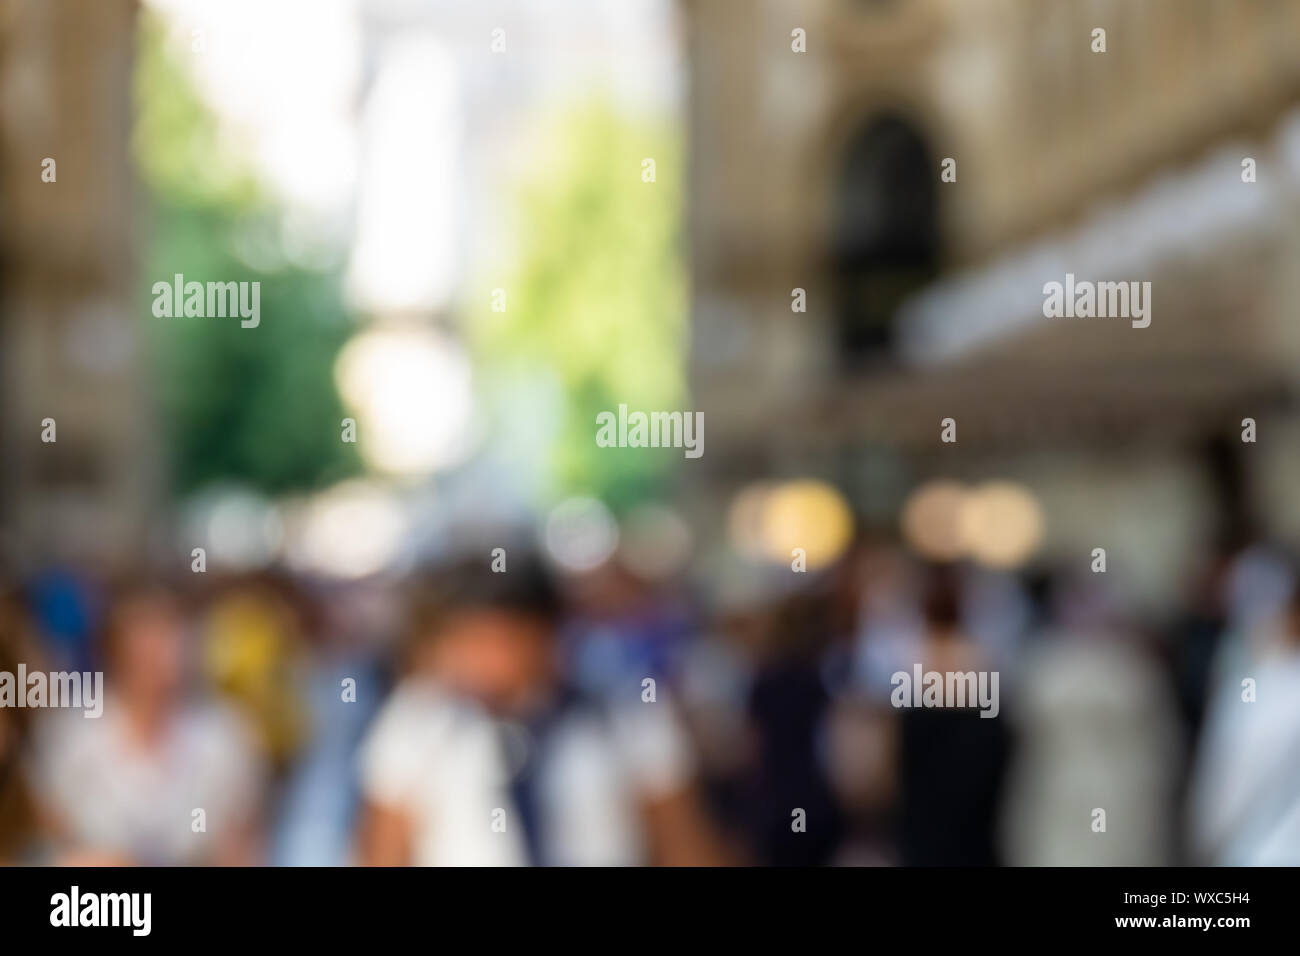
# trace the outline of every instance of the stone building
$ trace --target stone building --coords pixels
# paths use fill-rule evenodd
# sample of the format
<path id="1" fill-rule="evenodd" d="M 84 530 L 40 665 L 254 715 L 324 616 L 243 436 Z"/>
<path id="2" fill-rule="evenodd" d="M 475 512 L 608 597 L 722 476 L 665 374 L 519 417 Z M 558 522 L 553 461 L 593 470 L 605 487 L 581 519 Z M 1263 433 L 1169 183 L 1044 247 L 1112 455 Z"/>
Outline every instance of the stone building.
<path id="1" fill-rule="evenodd" d="M 137 4 L 132 0 L 0 0 L 0 462 L 0 518 L 6 558 L 30 567 L 46 560 L 112 561 L 138 554 L 147 541 L 150 503 L 156 499 L 158 458 L 141 388 L 142 345 L 132 240 L 131 85 Z M 56 442 L 42 442 L 44 419 L 54 419 Z"/>
<path id="2" fill-rule="evenodd" d="M 737 488 L 759 476 L 813 474 L 833 480 L 870 519 L 892 521 L 905 494 L 926 477 L 1014 478 L 1034 490 L 1048 518 L 1048 551 L 1068 560 L 1100 537 L 1115 543 L 1143 594 L 1170 588 L 1183 548 L 1230 525 L 1300 536 L 1300 508 L 1286 489 L 1300 474 L 1290 402 L 1300 384 L 1296 263 L 1300 248 L 1300 4 L 1290 0 L 1045 3 L 1040 0 L 682 0 L 689 74 L 690 237 L 693 289 L 692 389 L 710 427 L 704 515 L 720 513 Z M 1069 272 L 1083 278 L 1151 281 L 1154 320 L 1144 329 L 1121 319 L 1045 319 L 1043 286 Z M 1240 420 L 1253 416 L 1268 437 L 1243 447 Z M 957 443 L 940 443 L 940 419 L 957 421 Z M 806 292 L 806 312 L 791 311 L 796 288 Z"/>

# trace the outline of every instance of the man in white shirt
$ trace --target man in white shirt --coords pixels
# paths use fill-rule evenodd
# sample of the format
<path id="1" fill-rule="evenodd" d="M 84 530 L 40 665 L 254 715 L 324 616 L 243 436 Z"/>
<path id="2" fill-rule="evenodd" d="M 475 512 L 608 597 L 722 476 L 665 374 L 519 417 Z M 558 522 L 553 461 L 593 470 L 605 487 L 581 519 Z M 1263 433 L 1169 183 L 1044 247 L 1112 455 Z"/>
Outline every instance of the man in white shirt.
<path id="1" fill-rule="evenodd" d="M 413 619 L 410 671 L 377 716 L 360 756 L 365 806 L 360 845 L 361 861 L 376 865 L 570 865 L 705 864 L 719 861 L 716 842 L 694 796 L 690 752 L 665 702 L 643 702 L 640 685 L 628 687 L 626 704 L 599 704 L 568 687 L 559 675 L 555 639 L 560 604 L 546 574 L 536 565 L 513 560 L 509 572 L 492 573 L 485 562 L 449 569 L 420 601 Z"/>

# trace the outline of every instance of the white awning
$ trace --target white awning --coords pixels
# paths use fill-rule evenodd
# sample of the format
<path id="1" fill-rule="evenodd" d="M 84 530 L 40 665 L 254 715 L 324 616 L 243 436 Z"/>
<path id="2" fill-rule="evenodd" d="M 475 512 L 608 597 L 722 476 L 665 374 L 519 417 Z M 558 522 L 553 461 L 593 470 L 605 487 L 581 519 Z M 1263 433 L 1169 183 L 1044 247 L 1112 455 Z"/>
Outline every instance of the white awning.
<path id="1" fill-rule="evenodd" d="M 1160 324 L 1161 279 L 1176 271 L 1181 282 L 1191 268 L 1206 282 L 1218 281 L 1233 262 L 1227 251 L 1274 237 L 1293 226 L 1300 204 L 1300 111 L 1294 111 L 1280 124 L 1273 144 L 1229 144 L 1190 168 L 1163 174 L 1133 196 L 1112 199 L 1067 234 L 1050 237 L 1004 255 L 992 263 L 942 278 L 905 303 L 899 315 L 900 358 L 908 365 L 923 367 L 949 362 L 1046 323 L 1113 320 L 1046 319 L 1043 314 L 1043 285 L 1073 273 L 1080 281 L 1153 281 L 1154 325 Z M 1247 156 L 1258 161 L 1257 182 L 1242 182 L 1242 161 Z M 1133 330 L 1138 336 L 1151 330 Z"/>

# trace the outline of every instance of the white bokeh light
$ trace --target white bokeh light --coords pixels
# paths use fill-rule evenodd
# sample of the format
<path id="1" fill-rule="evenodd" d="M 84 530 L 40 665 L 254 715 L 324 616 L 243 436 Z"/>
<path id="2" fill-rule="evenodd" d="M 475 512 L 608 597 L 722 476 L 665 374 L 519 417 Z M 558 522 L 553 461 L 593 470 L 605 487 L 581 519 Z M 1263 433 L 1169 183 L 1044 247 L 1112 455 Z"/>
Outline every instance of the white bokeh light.
<path id="1" fill-rule="evenodd" d="M 368 465 L 389 474 L 412 476 L 429 473 L 462 461 L 469 450 L 472 397 L 471 362 L 461 346 L 447 336 L 420 327 L 366 330 L 348 342 L 341 353 L 335 367 L 336 380 L 345 402 L 356 414 L 358 426 L 358 448 Z"/>
<path id="2" fill-rule="evenodd" d="M 357 578 L 381 572 L 393 564 L 401 552 L 406 526 L 405 514 L 399 502 L 381 487 L 358 481 L 341 483 L 301 504 L 290 518 L 286 554 L 289 564 L 297 570 L 344 578 Z"/>
<path id="3" fill-rule="evenodd" d="M 607 507 L 597 499 L 576 497 L 563 502 L 552 510 L 546 523 L 545 542 L 547 553 L 558 565 L 571 572 L 585 572 L 599 567 L 613 555 L 618 545 L 619 533 L 617 523 Z"/>

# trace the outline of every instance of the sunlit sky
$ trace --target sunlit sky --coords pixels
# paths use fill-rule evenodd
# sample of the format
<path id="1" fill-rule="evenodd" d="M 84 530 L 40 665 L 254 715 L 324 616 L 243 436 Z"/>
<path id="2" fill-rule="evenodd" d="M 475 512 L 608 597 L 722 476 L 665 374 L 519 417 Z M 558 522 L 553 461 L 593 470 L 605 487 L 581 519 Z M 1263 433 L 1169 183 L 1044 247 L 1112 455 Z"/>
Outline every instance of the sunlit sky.
<path id="1" fill-rule="evenodd" d="M 296 566 L 351 577 L 387 566 L 402 550 L 411 503 L 383 479 L 415 479 L 456 466 L 476 447 L 473 371 L 458 332 L 475 312 L 464 303 L 472 277 L 511 269 L 512 236 L 508 213 L 517 184 L 538 160 L 539 129 L 563 109 L 603 96 L 626 115 L 677 116 L 683 90 L 673 0 L 162 0 L 146 0 L 166 20 L 174 58 L 189 69 L 200 95 L 218 118 L 231 154 L 247 165 L 301 233 L 343 242 L 347 291 L 360 325 L 333 370 L 347 409 L 357 419 L 358 449 L 378 481 L 341 486 L 297 503 L 270 504 L 228 491 L 194 503 L 193 518 L 214 542 L 213 559 L 235 564 L 257 563 L 279 547 Z M 598 556 L 614 546 L 616 536 L 591 544 L 599 502 L 563 526 L 562 543 Z M 505 52 L 492 50 L 496 30 L 504 30 Z M 526 406 L 536 414 L 540 398 L 531 393 Z M 543 446 L 532 457 L 541 463 L 549 452 Z"/>
<path id="2" fill-rule="evenodd" d="M 430 313 L 451 304 L 469 264 L 463 260 L 501 237 L 493 228 L 493 201 L 527 161 L 531 122 L 558 106 L 602 93 L 628 111 L 673 112 L 681 95 L 672 0 L 551 0 L 544 4 L 502 0 L 244 0 L 148 0 L 168 20 L 176 50 L 191 68 L 201 94 L 222 120 L 238 151 L 282 201 L 326 222 L 343 223 L 352 240 L 349 287 L 359 308 L 367 312 Z M 504 30 L 505 52 L 492 53 L 493 30 Z"/>

